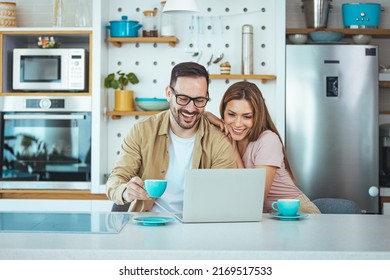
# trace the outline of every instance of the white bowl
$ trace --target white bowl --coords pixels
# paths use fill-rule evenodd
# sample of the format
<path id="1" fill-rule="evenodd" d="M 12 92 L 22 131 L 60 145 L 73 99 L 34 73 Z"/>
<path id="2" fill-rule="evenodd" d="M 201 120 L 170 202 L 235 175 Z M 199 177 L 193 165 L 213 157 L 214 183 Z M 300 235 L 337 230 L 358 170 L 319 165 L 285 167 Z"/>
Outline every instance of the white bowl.
<path id="1" fill-rule="evenodd" d="M 369 44 L 372 38 L 372 36 L 371 35 L 357 34 L 359 35 L 354 35 L 352 38 L 352 39 L 355 44 L 366 45 L 364 44 Z"/>
<path id="2" fill-rule="evenodd" d="M 147 111 L 160 111 L 165 110 L 169 108 L 169 102 L 164 98 L 135 98 L 136 104 L 140 109 Z"/>
<path id="3" fill-rule="evenodd" d="M 306 43 L 308 39 L 308 35 L 306 34 L 293 34 L 288 36 L 289 41 L 294 44 L 304 44 Z"/>

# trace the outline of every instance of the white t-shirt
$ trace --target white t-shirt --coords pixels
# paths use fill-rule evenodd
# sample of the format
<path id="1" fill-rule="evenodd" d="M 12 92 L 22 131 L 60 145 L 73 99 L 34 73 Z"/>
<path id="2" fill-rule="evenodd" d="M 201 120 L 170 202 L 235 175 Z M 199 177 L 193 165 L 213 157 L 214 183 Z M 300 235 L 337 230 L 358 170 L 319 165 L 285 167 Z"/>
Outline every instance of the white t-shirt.
<path id="1" fill-rule="evenodd" d="M 191 169 L 192 165 L 193 151 L 195 139 L 195 135 L 190 138 L 181 138 L 177 136 L 170 129 L 169 134 L 170 139 L 169 150 L 169 163 L 167 172 L 165 178 L 168 182 L 166 190 L 162 196 L 157 199 L 151 211 L 156 212 L 165 212 L 178 213 L 182 212 L 183 208 L 184 181 L 184 177 L 186 170 Z"/>

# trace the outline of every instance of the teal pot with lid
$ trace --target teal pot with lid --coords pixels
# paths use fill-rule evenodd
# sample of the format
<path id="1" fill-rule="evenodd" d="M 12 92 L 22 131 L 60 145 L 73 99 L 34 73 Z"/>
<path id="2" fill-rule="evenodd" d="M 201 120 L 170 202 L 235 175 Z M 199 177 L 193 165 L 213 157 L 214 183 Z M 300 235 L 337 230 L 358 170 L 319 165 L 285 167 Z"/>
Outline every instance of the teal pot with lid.
<path id="1" fill-rule="evenodd" d="M 380 23 L 381 5 L 376 3 L 350 3 L 342 5 L 342 14 L 344 27 L 349 28 L 378 28 Z"/>
<path id="2" fill-rule="evenodd" d="M 121 19 L 122 20 L 110 21 L 110 25 L 106 28 L 109 28 L 111 37 L 138 37 L 138 32 L 142 25 L 137 21 L 128 20 L 128 16 L 122 16 Z"/>

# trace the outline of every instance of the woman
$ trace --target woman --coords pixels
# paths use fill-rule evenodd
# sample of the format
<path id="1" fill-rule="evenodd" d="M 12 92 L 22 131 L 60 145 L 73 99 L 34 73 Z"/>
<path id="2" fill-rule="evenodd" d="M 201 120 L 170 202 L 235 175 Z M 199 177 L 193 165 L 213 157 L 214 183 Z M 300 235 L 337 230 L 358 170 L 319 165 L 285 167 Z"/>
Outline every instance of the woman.
<path id="1" fill-rule="evenodd" d="M 320 213 L 319 210 L 294 183 L 295 180 L 280 136 L 271 118 L 259 88 L 255 84 L 244 81 L 235 83 L 228 88 L 223 97 L 220 106 L 220 112 L 223 122 L 209 112 L 206 115 L 212 123 L 221 127 L 229 137 L 236 152 L 238 166 L 244 168 L 266 168 L 266 179 L 264 207 L 263 212 L 269 212 L 272 210 L 271 205 L 272 202 L 282 198 L 298 198 L 301 202 L 299 212 L 310 213 Z"/>

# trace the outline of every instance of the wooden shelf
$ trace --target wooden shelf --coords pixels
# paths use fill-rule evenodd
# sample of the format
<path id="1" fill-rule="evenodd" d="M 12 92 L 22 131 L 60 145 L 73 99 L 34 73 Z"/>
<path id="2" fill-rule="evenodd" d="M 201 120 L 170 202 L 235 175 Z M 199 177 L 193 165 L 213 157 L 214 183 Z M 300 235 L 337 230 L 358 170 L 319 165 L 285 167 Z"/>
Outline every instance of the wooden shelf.
<path id="1" fill-rule="evenodd" d="M 106 113 L 108 114 L 106 115 L 111 116 L 112 119 L 119 119 L 123 116 L 148 116 L 156 114 L 162 112 L 160 111 L 111 111 Z"/>
<path id="2" fill-rule="evenodd" d="M 390 88 L 390 81 L 379 81 L 379 87 L 382 88 Z"/>
<path id="3" fill-rule="evenodd" d="M 338 28 L 318 29 L 296 28 L 287 28 L 286 31 L 286 35 L 295 34 L 307 34 L 314 31 L 321 31 L 340 32 L 344 34 L 344 35 L 351 36 L 361 34 L 366 35 L 370 35 L 374 37 L 390 37 L 390 29 L 360 29 Z"/>
<path id="4" fill-rule="evenodd" d="M 21 189 L 15 190 L 8 190 L 2 189 L 4 190 L 0 190 L 0 199 L 60 199 L 93 200 L 107 200 L 107 196 L 104 194 L 93 194 L 89 191 L 85 190 L 19 190 Z"/>
<path id="5" fill-rule="evenodd" d="M 179 44 L 179 39 L 175 37 L 171 36 L 173 37 L 110 37 L 106 39 L 106 41 L 112 43 L 113 45 L 117 47 L 121 47 L 123 43 L 168 43 L 171 47 L 175 47 L 178 42 Z"/>
<path id="6" fill-rule="evenodd" d="M 228 74 L 230 75 L 222 74 L 210 74 L 209 77 L 211 79 L 223 79 L 227 80 L 230 79 L 234 79 L 251 80 L 249 79 L 256 80 L 261 80 L 263 84 L 270 80 L 275 80 L 277 76 L 273 75 L 262 75 L 258 74 L 258 75 L 253 74 L 249 75 L 237 74 Z"/>

